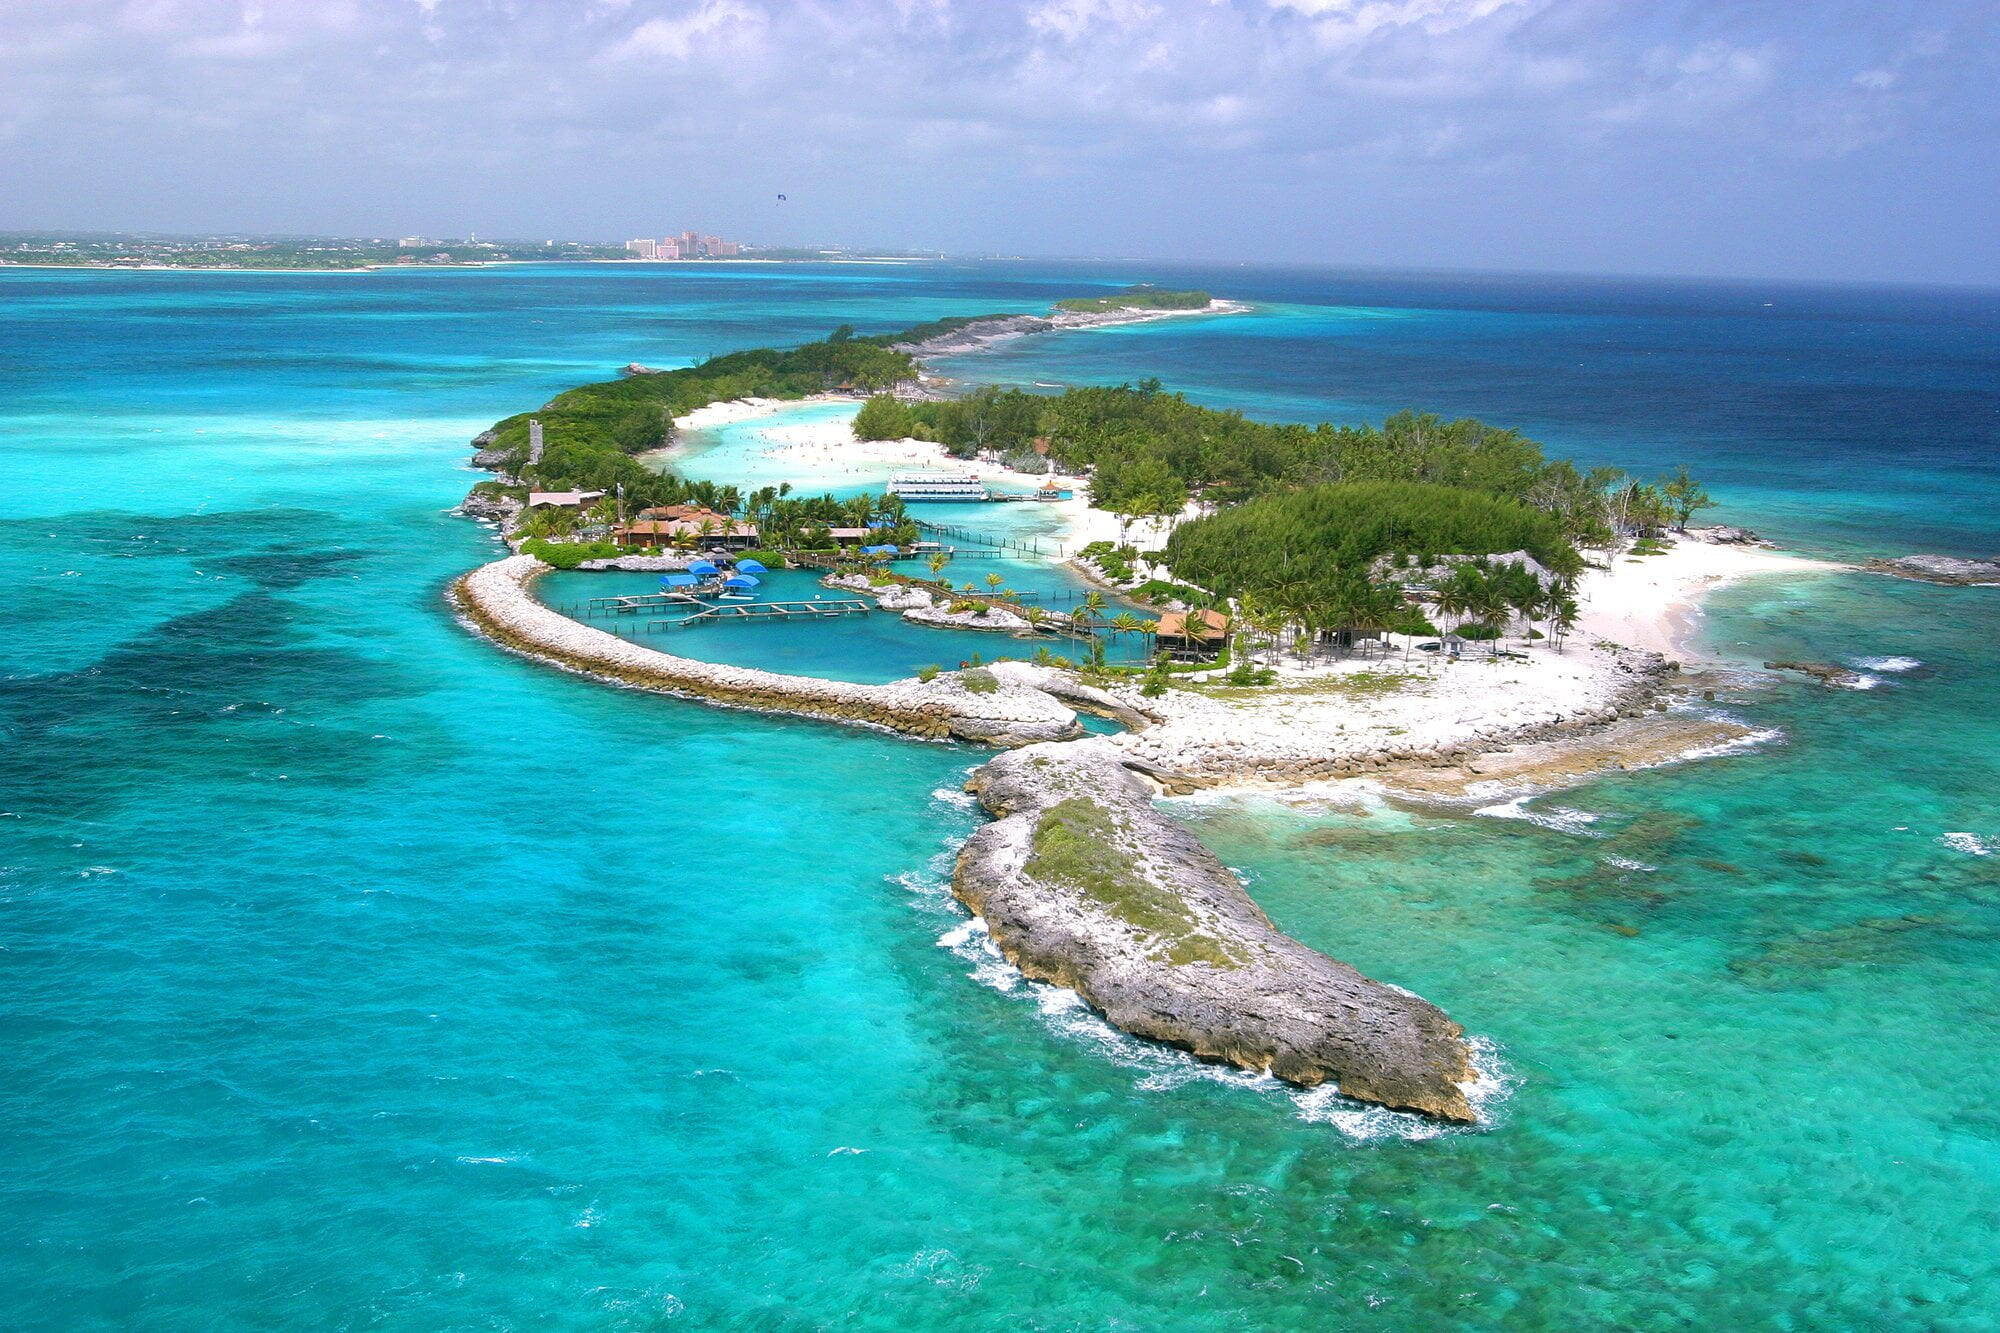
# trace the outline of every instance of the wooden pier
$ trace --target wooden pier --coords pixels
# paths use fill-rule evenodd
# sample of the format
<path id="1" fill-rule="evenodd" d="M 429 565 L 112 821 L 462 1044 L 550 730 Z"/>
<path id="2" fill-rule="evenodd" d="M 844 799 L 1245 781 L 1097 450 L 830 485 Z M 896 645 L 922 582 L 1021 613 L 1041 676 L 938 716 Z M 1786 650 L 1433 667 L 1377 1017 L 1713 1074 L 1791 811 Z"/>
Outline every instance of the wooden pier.
<path id="1" fill-rule="evenodd" d="M 731 603 L 696 601 L 702 609 L 685 617 L 655 620 L 648 623 L 647 630 L 680 629 L 715 622 L 727 622 L 837 619 L 856 614 L 867 615 L 875 609 L 873 603 L 864 598 L 770 602 Z"/>
<path id="2" fill-rule="evenodd" d="M 1021 539 L 954 525 L 939 524 L 923 520 L 913 520 L 915 526 L 926 534 L 951 538 L 966 543 L 1019 554 L 1041 557 L 1063 558 L 1067 553 L 1063 545 L 1052 542 L 1046 543 L 1034 538 Z"/>
<path id="3" fill-rule="evenodd" d="M 599 597 L 590 599 L 582 607 L 584 618 L 596 618 L 637 614 L 701 602 L 702 595 L 713 596 L 713 590 L 701 595 L 692 589 L 683 591 Z M 559 608 L 566 614 L 574 614 L 575 603 Z"/>

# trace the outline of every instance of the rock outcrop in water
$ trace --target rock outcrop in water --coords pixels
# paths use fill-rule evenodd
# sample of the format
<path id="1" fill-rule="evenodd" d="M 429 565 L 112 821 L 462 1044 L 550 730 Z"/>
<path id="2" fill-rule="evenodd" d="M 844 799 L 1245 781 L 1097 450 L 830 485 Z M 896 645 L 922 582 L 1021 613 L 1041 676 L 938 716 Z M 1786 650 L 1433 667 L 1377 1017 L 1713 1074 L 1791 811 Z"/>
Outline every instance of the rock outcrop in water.
<path id="1" fill-rule="evenodd" d="M 533 580 L 550 567 L 531 556 L 519 555 L 495 561 L 461 577 L 452 587 L 453 600 L 470 624 L 498 643 L 534 658 L 636 687 L 742 707 L 881 727 L 933 739 L 956 739 L 1006 746 L 1070 738 L 1082 734 L 1074 712 L 1048 693 L 982 673 L 949 673 L 927 682 L 912 680 L 872 685 L 804 677 L 676 657 L 583 624 L 539 603 L 529 590 Z"/>
<path id="2" fill-rule="evenodd" d="M 1123 764 L 1115 747 L 1101 740 L 1015 750 L 977 769 L 968 785 L 997 820 L 976 832 L 960 852 L 953 890 L 985 923 L 1002 953 L 1028 976 L 1074 989 L 1122 1030 L 1306 1086 L 1332 1082 L 1350 1097 L 1461 1122 L 1476 1118 L 1461 1085 L 1475 1078 L 1462 1028 L 1422 998 L 1371 979 L 1281 933 L 1213 854 L 1193 835 L 1152 807 L 1150 789 Z"/>
<path id="3" fill-rule="evenodd" d="M 1976 559 L 1938 555 L 1917 554 L 1894 558 L 1869 560 L 1865 566 L 1868 570 L 1893 576 L 1954 586 L 2000 586 L 2000 558 Z"/>
<path id="4" fill-rule="evenodd" d="M 951 331 L 922 340 L 895 344 L 892 349 L 920 357 L 954 356 L 977 350 L 993 343 L 1041 333 L 1146 322 L 1194 314 L 1234 313 L 1248 308 L 1228 301 L 1212 300 L 1206 308 L 1185 310 L 1130 307 L 1096 311 L 1054 310 L 1045 315 L 1026 314 L 977 318 Z"/>
<path id="5" fill-rule="evenodd" d="M 1861 681 L 1861 674 L 1836 664 L 1790 660 L 1780 661 L 1766 661 L 1762 664 L 1766 670 L 1796 672 L 1807 676 L 1828 687 L 1852 688 Z"/>

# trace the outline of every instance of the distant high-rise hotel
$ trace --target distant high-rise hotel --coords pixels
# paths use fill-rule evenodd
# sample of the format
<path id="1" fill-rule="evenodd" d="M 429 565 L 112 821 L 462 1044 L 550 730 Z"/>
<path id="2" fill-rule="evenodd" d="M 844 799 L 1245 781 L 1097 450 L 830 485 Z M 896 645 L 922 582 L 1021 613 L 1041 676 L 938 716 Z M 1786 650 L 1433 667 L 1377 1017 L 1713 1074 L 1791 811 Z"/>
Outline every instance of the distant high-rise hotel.
<path id="1" fill-rule="evenodd" d="M 633 259 L 662 260 L 738 257 L 741 252 L 740 244 L 714 236 L 704 236 L 693 231 L 684 231 L 677 236 L 658 240 L 634 239 L 626 243 L 627 252 Z"/>

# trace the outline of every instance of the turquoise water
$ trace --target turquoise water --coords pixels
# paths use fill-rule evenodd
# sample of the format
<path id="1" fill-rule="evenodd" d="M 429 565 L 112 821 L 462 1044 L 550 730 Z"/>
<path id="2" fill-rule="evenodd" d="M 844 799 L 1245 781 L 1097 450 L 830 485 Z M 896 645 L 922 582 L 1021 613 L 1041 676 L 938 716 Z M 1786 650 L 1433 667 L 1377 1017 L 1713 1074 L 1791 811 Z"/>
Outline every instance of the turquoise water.
<path id="1" fill-rule="evenodd" d="M 663 615 L 590 616 L 589 600 L 599 597 L 658 593 L 659 575 L 616 572 L 573 572 L 547 575 L 536 588 L 539 599 L 586 622 L 662 651 L 700 660 L 870 683 L 907 678 L 926 665 L 952 669 L 978 658 L 989 662 L 1003 656 L 1029 660 L 1044 645 L 1054 655 L 1082 662 L 1089 648 L 1082 640 L 1046 636 L 1025 640 L 1009 633 L 927 627 L 904 621 L 898 613 L 877 612 L 831 620 L 723 622 L 676 626 L 691 608 L 675 608 Z M 857 594 L 824 588 L 816 571 L 782 570 L 763 575 L 754 597 L 765 602 L 851 599 Z M 1103 633 L 1108 661 L 1142 660 L 1147 648 L 1140 635 Z M 994 561 L 958 561 L 953 577 L 985 587 L 984 577 L 971 572 L 997 567 Z M 1075 603 L 1050 600 L 1051 612 L 1064 615 Z M 927 574 L 920 565 L 907 572 Z"/>
<path id="2" fill-rule="evenodd" d="M 441 588 L 495 545 L 447 510 L 468 485 L 465 439 L 492 419 L 633 359 L 660 364 L 763 340 L 1041 302 L 1090 282 L 1189 279 L 1267 303 L 1268 314 L 1026 343 L 992 354 L 994 373 L 1045 379 L 1163 375 L 1216 401 L 1345 414 L 1422 401 L 1524 424 L 1587 459 L 1713 465 L 1728 511 L 1811 549 L 1985 549 L 1991 542 L 2000 315 L 1991 296 L 1852 290 L 1767 294 L 1717 287 L 1017 266 L 896 269 L 522 270 L 370 276 L 0 273 L 0 416 L 7 466 L 0 567 L 8 592 L 0 719 L 0 922 L 9 1074 L 0 1083 L 0 1321 L 10 1327 L 1494 1327 L 1987 1327 L 1998 1304 L 1996 1076 L 2000 763 L 1991 718 L 2000 597 L 1854 576 L 1737 586 L 1715 599 L 1706 635 L 1731 654 L 1862 661 L 1875 689 L 1747 689 L 1726 706 L 1783 736 L 1752 754 L 1610 780 L 1494 814 L 1237 800 L 1178 803 L 1286 928 L 1450 1008 L 1490 1050 L 1489 1127 L 1460 1133 L 1218 1071 L 1112 1034 L 1061 993 L 1022 984 L 993 961 L 943 890 L 950 850 L 977 819 L 956 786 L 979 752 L 676 703 L 554 673 L 491 650 L 450 621 Z"/>

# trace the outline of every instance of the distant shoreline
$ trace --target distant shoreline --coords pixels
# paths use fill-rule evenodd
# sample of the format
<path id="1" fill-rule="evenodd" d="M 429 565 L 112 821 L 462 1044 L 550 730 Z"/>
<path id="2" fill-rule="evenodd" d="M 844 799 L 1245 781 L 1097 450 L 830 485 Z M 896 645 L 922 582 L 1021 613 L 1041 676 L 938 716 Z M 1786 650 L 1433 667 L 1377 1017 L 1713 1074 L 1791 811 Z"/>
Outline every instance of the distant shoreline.
<path id="1" fill-rule="evenodd" d="M 300 266 L 253 267 L 158 264 L 81 263 L 75 264 L 28 262 L 0 259 L 0 267 L 54 271 L 141 272 L 323 274 L 354 274 L 539 265 L 646 265 L 809 264 L 898 265 L 937 262 L 921 258 L 869 257 L 812 259 L 767 259 L 751 257 L 719 259 L 682 259 L 666 260 L 585 258 L 484 260 L 417 263 L 372 263 L 348 267 Z"/>

